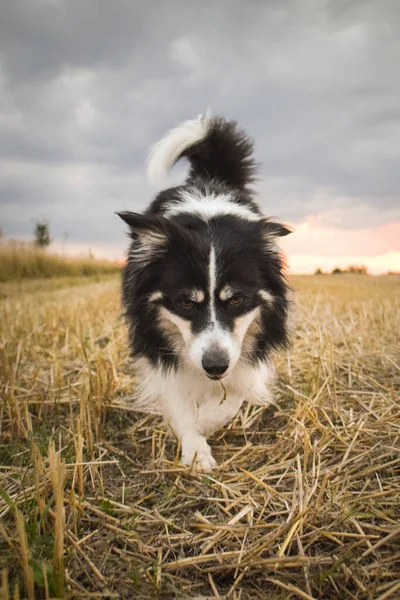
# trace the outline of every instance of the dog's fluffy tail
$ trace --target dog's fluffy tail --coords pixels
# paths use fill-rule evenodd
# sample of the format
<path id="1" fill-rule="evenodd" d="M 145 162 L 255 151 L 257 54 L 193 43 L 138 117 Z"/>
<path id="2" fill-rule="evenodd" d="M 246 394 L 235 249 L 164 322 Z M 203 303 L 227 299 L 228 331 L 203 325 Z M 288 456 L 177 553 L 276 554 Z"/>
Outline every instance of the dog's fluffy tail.
<path id="1" fill-rule="evenodd" d="M 171 131 L 154 146 L 150 152 L 147 171 L 150 182 L 157 183 L 163 178 L 177 161 L 185 157 L 189 160 L 191 166 L 188 178 L 188 184 L 199 176 L 204 180 L 215 180 L 230 186 L 242 189 L 253 182 L 256 165 L 252 157 L 253 149 L 253 143 L 246 133 L 240 130 L 235 121 L 227 121 L 221 117 L 206 114 L 185 122 Z"/>

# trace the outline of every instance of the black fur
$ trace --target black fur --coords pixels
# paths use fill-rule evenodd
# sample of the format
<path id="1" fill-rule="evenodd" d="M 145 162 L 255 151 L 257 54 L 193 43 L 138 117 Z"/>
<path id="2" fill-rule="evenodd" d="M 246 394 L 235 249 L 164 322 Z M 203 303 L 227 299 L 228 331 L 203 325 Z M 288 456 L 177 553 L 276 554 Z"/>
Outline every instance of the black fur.
<path id="1" fill-rule="evenodd" d="M 238 128 L 237 123 L 233 121 L 227 121 L 220 117 L 215 117 L 206 138 L 192 146 L 180 156 L 189 158 L 191 166 L 188 180 L 188 184 L 195 184 L 197 180 L 209 181 L 213 180 L 243 191 L 255 178 L 256 164 L 253 159 L 253 143 L 249 136 Z"/>

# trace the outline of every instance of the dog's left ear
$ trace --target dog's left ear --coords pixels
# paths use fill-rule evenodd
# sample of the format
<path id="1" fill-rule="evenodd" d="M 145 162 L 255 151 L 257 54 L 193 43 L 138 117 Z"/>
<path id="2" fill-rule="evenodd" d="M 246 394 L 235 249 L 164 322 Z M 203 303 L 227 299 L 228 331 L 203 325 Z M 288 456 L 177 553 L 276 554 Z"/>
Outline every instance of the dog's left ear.
<path id="1" fill-rule="evenodd" d="M 126 211 L 126 212 L 115 213 L 130 227 L 130 235 L 133 241 L 132 249 L 130 252 L 129 257 L 140 266 L 143 266 L 162 256 L 166 250 L 168 241 L 171 236 L 171 225 L 167 219 L 153 215 L 145 215 Z"/>
<path id="2" fill-rule="evenodd" d="M 263 235 L 265 239 L 272 239 L 285 236 L 293 232 L 293 229 L 286 225 L 276 222 L 274 222 L 268 219 L 262 219 L 262 227 Z"/>

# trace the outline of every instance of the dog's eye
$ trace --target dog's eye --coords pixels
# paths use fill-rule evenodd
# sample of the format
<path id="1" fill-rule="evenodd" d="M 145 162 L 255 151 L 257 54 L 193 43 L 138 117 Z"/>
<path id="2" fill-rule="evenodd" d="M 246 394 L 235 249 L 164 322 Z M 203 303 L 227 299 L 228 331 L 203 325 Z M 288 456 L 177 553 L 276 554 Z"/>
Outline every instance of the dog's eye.
<path id="1" fill-rule="evenodd" d="M 239 294 L 235 294 L 228 301 L 230 305 L 234 306 L 238 306 L 242 304 L 243 300 L 243 296 L 242 296 Z"/>
<path id="2" fill-rule="evenodd" d="M 189 309 L 193 308 L 194 304 L 194 302 L 189 298 L 182 298 L 180 301 L 181 306 L 185 309 Z"/>

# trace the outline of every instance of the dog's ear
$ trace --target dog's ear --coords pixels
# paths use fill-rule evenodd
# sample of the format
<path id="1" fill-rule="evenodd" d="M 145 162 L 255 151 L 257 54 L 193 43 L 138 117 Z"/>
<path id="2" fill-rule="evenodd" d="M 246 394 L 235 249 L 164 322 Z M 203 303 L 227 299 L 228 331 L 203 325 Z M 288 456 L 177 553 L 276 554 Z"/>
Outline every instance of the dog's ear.
<path id="1" fill-rule="evenodd" d="M 165 218 L 152 215 L 147 215 L 131 212 L 120 212 L 116 214 L 130 227 L 130 235 L 133 241 L 129 254 L 129 259 L 137 264 L 137 266 L 144 266 L 162 256 L 166 250 L 168 242 L 172 234 L 170 222 Z"/>
<path id="2" fill-rule="evenodd" d="M 290 227 L 281 223 L 265 218 L 258 223 L 261 228 L 261 238 L 263 242 L 264 247 L 267 253 L 271 252 L 276 252 L 280 253 L 281 250 L 278 244 L 278 238 L 285 236 L 289 234 L 293 231 Z"/>
<path id="3" fill-rule="evenodd" d="M 275 222 L 268 219 L 262 219 L 262 228 L 263 236 L 266 240 L 271 239 L 273 240 L 278 237 L 282 237 L 287 235 L 293 232 L 293 229 L 288 226 L 281 223 Z"/>
<path id="4" fill-rule="evenodd" d="M 165 223 L 166 219 L 155 215 L 146 214 L 142 214 L 129 211 L 123 211 L 115 213 L 130 227 L 131 231 L 143 232 L 152 229 L 161 229 L 165 227 Z"/>

